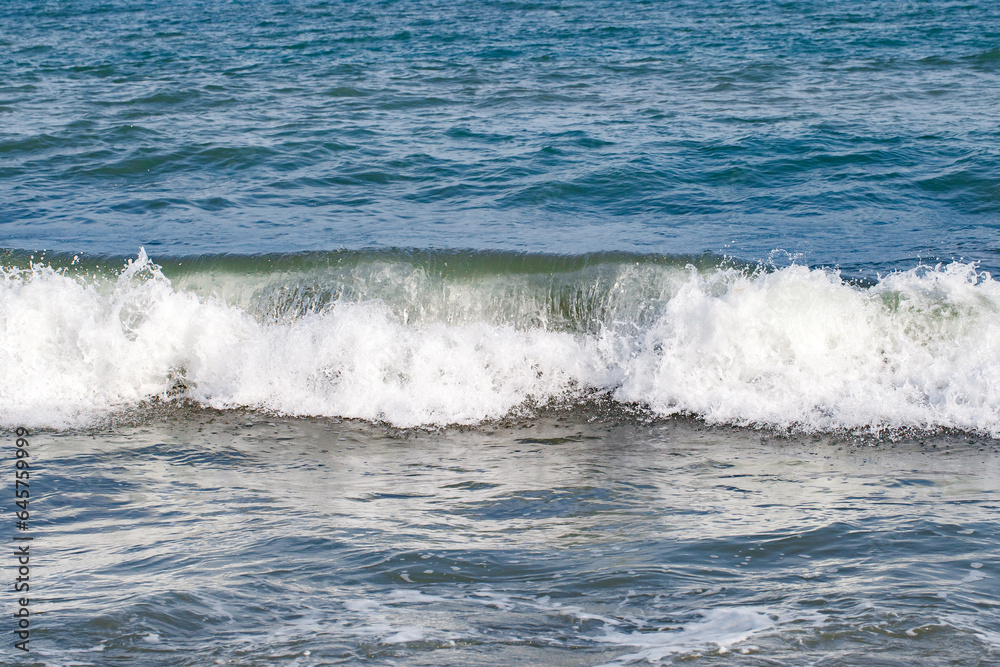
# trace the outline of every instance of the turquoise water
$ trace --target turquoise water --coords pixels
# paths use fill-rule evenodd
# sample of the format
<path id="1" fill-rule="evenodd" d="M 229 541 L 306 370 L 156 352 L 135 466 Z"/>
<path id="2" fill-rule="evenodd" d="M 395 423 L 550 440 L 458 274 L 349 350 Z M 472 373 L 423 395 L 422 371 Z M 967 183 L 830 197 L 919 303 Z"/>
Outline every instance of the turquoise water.
<path id="1" fill-rule="evenodd" d="M 988 665 L 1000 662 L 997 505 L 1000 425 L 1000 7 L 987 2 L 182 2 L 0 3 L 0 437 L 12 446 L 18 426 L 31 430 L 32 652 L 2 646 L 4 665 L 505 665 L 509 664 Z M 15 534 L 12 501 L 4 501 L 5 531 Z"/>
<path id="2" fill-rule="evenodd" d="M 155 256 L 386 247 L 499 249 L 578 254 L 609 249 L 674 254 L 718 253 L 753 261 L 788 253 L 806 262 L 872 272 L 959 257 L 998 267 L 998 132 L 1000 10 L 990 2 L 708 2 L 468 3 L 453 1 L 428 3 L 121 3 L 3 4 L 0 80 L 1 244 L 17 248 L 133 254 L 143 245 Z"/>

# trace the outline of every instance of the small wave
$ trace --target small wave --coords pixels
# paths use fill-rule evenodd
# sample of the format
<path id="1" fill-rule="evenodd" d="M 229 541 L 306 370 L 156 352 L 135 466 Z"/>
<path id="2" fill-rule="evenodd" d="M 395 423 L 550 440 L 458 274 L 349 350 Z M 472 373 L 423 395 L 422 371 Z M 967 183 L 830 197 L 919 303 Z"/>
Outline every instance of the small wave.
<path id="1" fill-rule="evenodd" d="M 1000 284 L 974 265 L 958 263 L 894 273 L 866 285 L 851 284 L 833 270 L 800 266 L 766 270 L 701 258 L 606 255 L 555 257 L 473 253 L 350 252 L 281 258 L 192 258 L 155 264 L 142 252 L 119 270 L 108 270 L 108 261 L 60 266 L 9 255 L 0 265 L 0 425 L 75 428 L 152 400 L 189 400 L 213 409 L 247 408 L 286 414 L 358 418 L 401 426 L 476 424 L 540 406 L 587 400 L 596 394 L 661 415 L 694 415 L 708 422 L 805 430 L 951 428 L 1000 436 Z"/>

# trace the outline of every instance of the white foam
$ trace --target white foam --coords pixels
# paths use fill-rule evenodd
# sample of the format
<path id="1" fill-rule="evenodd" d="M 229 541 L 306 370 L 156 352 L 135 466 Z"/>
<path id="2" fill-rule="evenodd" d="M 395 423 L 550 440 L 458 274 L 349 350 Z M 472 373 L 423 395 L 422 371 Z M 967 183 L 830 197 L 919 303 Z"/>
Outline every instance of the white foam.
<path id="1" fill-rule="evenodd" d="M 73 277 L 47 267 L 0 269 L 0 426 L 75 427 L 151 398 L 185 397 L 214 408 L 253 408 L 291 415 L 319 415 L 381 420 L 398 426 L 472 424 L 503 416 L 523 405 L 575 398 L 587 392 L 607 392 L 618 401 L 641 404 L 661 415 L 693 413 L 710 422 L 819 429 L 903 427 L 968 429 L 1000 437 L 1000 284 L 970 265 L 960 263 L 890 275 L 869 289 L 847 285 L 835 272 L 798 266 L 752 275 L 735 270 L 674 271 L 653 290 L 638 285 L 653 269 L 622 274 L 605 292 L 632 305 L 594 313 L 614 312 L 614 319 L 581 322 L 578 330 L 552 329 L 519 313 L 517 322 L 482 321 L 476 315 L 416 318 L 380 299 L 333 302 L 295 316 L 269 319 L 245 304 L 174 287 L 142 253 L 112 283 Z M 418 310 L 421 291 L 413 288 L 413 310 Z M 641 301 L 660 299 L 647 310 Z M 622 313 L 642 313 L 623 321 Z"/>
<path id="2" fill-rule="evenodd" d="M 954 613 L 944 615 L 941 620 L 944 624 L 974 635 L 993 648 L 1000 649 L 1000 633 L 989 617 L 984 618 L 983 614 Z"/>
<path id="3" fill-rule="evenodd" d="M 713 649 L 721 653 L 728 652 L 732 646 L 762 631 L 774 627 L 775 623 L 762 609 L 750 607 L 706 609 L 700 620 L 686 624 L 676 630 L 661 632 L 621 632 L 605 629 L 606 636 L 595 638 L 599 641 L 628 646 L 641 647 L 641 651 L 621 656 L 607 665 L 617 665 L 643 661 L 656 662 L 670 655 L 708 649 Z"/>
<path id="4" fill-rule="evenodd" d="M 425 638 L 425 634 L 423 630 L 414 626 L 407 626 L 385 637 L 381 641 L 385 644 L 395 644 L 421 641 Z"/>
<path id="5" fill-rule="evenodd" d="M 796 266 L 753 278 L 731 272 L 721 293 L 713 289 L 713 277 L 694 276 L 670 302 L 666 316 L 638 337 L 632 358 L 624 362 L 625 376 L 615 395 L 621 400 L 644 402 L 661 414 L 692 412 L 712 422 L 798 426 L 814 429 L 869 427 L 952 427 L 1000 433 L 1000 285 L 987 277 L 980 281 L 972 266 L 955 264 L 941 269 L 893 275 L 866 291 L 844 284 L 836 273 Z"/>
<path id="6" fill-rule="evenodd" d="M 357 612 L 366 612 L 378 610 L 381 604 L 373 600 L 348 600 L 344 602 L 344 606 L 348 611 Z"/>

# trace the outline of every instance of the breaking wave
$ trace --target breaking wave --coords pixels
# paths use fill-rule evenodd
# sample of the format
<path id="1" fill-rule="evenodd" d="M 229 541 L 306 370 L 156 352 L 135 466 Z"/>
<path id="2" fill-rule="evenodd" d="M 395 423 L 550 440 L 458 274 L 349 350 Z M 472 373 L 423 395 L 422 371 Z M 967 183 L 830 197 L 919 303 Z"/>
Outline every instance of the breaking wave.
<path id="1" fill-rule="evenodd" d="M 252 409 L 284 414 L 359 418 L 401 426 L 474 424 L 555 403 L 574 403 L 597 395 L 662 416 L 689 414 L 711 423 L 817 430 L 951 427 L 1000 437 L 1000 284 L 973 264 L 955 263 L 893 273 L 866 285 L 847 281 L 836 270 L 798 266 L 765 270 L 712 259 L 607 254 L 573 257 L 447 252 L 347 252 L 275 257 L 202 257 L 153 263 L 142 250 L 123 266 L 58 258 L 42 261 L 9 253 L 0 263 L 0 425 L 75 428 L 153 400 L 190 400 L 207 407 Z"/>

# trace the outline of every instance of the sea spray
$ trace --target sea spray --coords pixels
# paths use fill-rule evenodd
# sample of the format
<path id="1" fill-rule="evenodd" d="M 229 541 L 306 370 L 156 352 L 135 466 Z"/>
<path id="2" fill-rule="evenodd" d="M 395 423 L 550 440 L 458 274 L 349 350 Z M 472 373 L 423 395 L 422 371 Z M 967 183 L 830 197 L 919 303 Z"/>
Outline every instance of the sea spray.
<path id="1" fill-rule="evenodd" d="M 312 260 L 201 258 L 157 266 L 142 252 L 120 270 L 55 268 L 46 263 L 4 266 L 0 283 L 0 420 L 5 425 L 75 427 L 148 401 L 184 398 L 212 408 L 246 408 L 286 414 L 358 418 L 400 426 L 474 424 L 555 402 L 575 402 L 597 394 L 662 415 L 692 414 L 709 422 L 808 430 L 911 428 L 954 428 L 997 435 L 1000 429 L 1000 284 L 971 264 L 956 263 L 892 273 L 869 285 L 851 284 L 835 270 L 794 265 L 770 270 L 679 258 L 599 255 L 583 258 L 530 258 L 474 252 L 416 256 L 399 253 L 331 253 Z"/>

